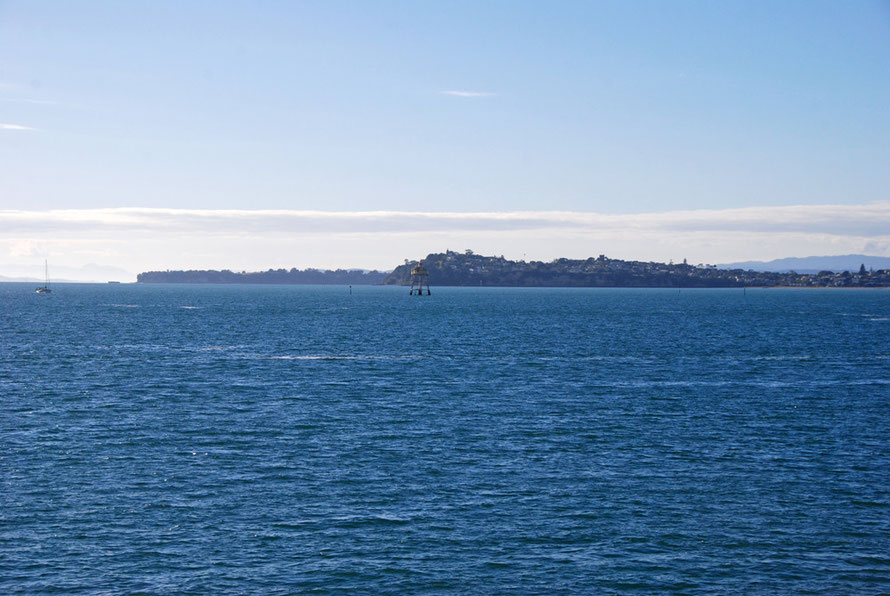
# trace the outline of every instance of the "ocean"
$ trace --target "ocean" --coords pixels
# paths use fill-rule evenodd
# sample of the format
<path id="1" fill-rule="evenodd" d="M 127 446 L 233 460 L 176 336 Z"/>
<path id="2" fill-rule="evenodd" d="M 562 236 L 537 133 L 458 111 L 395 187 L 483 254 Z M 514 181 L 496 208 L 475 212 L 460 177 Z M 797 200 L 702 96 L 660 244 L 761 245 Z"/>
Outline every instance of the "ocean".
<path id="1" fill-rule="evenodd" d="M 432 296 L 416 297 L 394 287 L 251 286 L 57 284 L 50 295 L 34 294 L 35 284 L 0 285 L 0 594 L 178 594 L 405 593 L 889 593 L 890 575 L 890 292 L 875 290 L 719 290 L 432 288 Z"/>

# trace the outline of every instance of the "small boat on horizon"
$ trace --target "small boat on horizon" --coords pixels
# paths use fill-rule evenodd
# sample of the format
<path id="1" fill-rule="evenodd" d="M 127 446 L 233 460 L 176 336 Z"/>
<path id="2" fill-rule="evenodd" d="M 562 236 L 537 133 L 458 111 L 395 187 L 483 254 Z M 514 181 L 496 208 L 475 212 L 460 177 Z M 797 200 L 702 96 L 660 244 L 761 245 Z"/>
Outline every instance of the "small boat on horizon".
<path id="1" fill-rule="evenodd" d="M 44 294 L 51 293 L 52 290 L 48 286 L 48 263 L 45 259 L 45 283 L 43 287 L 39 287 L 35 290 L 37 294 L 38 293 Z"/>

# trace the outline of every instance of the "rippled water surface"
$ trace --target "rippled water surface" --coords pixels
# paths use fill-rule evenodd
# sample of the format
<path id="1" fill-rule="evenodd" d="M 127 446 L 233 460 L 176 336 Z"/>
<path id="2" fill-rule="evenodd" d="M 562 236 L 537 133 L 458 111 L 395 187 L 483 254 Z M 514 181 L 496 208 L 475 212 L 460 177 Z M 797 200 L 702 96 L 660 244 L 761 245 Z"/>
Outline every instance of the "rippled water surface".
<path id="1" fill-rule="evenodd" d="M 34 295 L 32 285 L 0 285 L 0 593 L 284 593 L 320 591 L 504 593 L 745 592 L 887 593 L 890 586 L 890 293 L 883 291 L 772 290 L 434 289 L 432 297 L 411 297 L 403 287 L 340 287 L 57 285 L 51 295 Z"/>

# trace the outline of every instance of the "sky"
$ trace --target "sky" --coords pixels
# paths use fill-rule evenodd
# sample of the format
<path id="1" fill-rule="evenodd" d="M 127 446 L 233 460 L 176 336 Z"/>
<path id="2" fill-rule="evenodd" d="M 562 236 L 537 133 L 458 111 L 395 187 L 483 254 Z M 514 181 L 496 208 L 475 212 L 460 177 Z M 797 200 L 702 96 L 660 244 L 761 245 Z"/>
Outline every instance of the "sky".
<path id="1" fill-rule="evenodd" d="M 384 269 L 446 249 L 542 260 L 595 256 L 699 263 L 847 253 L 890 254 L 890 1 L 602 2 L 57 2 L 0 0 L 0 275 L 41 275 L 44 258 L 63 278 L 132 280 L 140 270 L 189 268 L 352 267 Z"/>

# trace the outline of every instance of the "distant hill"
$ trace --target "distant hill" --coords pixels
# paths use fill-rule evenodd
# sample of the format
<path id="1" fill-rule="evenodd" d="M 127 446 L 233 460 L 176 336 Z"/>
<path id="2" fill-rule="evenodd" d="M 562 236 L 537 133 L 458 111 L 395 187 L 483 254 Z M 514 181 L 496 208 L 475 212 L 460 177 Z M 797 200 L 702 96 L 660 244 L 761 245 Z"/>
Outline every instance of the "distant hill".
<path id="1" fill-rule="evenodd" d="M 135 279 L 135 274 L 122 268 L 93 263 L 77 266 L 55 264 L 51 261 L 49 265 L 50 283 L 103 283 L 109 280 L 131 281 Z M 43 283 L 43 261 L 38 264 L 30 262 L 14 263 L 0 263 L 0 282 L 36 282 Z"/>
<path id="2" fill-rule="evenodd" d="M 45 279 L 41 279 L 34 277 L 20 277 L 4 276 L 0 275 L 0 283 L 34 283 L 43 285 Z M 81 280 L 59 279 L 50 279 L 50 284 L 59 283 L 85 283 Z"/>
<path id="3" fill-rule="evenodd" d="M 778 259 L 766 262 L 760 261 L 750 261 L 716 265 L 722 269 L 738 269 L 771 272 L 780 272 L 817 273 L 821 271 L 841 272 L 845 271 L 856 272 L 863 263 L 866 268 L 875 270 L 890 269 L 890 257 L 872 256 L 856 254 L 849 255 L 796 257 Z"/>

